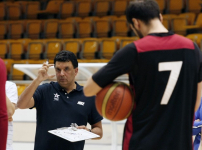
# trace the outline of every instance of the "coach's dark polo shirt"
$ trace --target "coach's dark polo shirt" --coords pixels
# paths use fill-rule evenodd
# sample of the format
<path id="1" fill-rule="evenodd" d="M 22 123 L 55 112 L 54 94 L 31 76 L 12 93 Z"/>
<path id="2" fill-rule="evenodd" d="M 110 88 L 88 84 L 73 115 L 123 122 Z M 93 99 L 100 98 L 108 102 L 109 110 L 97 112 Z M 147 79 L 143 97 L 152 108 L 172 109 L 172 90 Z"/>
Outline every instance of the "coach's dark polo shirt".
<path id="1" fill-rule="evenodd" d="M 87 125 L 87 122 L 92 125 L 102 120 L 103 119 L 98 113 L 95 107 L 95 97 L 85 97 L 83 93 L 83 87 L 76 83 L 76 89 L 68 93 L 56 82 L 49 83 L 41 85 L 38 87 L 33 96 L 35 102 L 35 106 L 37 110 L 37 123 L 35 139 L 35 150 L 83 150 L 84 145 L 85 141 L 75 142 L 70 142 L 54 135 L 48 133 L 48 130 L 53 130 L 57 128 L 65 127 L 69 127 L 72 123 L 76 123 L 79 125 Z"/>

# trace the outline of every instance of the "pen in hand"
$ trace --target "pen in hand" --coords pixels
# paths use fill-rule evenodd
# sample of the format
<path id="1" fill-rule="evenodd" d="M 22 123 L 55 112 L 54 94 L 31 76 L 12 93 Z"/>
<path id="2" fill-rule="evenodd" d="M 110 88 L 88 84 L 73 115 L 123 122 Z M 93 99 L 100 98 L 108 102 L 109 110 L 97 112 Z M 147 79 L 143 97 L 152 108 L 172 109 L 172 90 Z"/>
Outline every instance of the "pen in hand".
<path id="1" fill-rule="evenodd" d="M 47 59 L 45 63 L 49 69 L 49 67 L 52 67 L 53 65 L 54 64 L 49 64 L 49 60 Z M 48 75 L 49 77 L 49 79 L 54 77 L 56 75 Z M 48 73 L 48 68 L 47 70 Z"/>

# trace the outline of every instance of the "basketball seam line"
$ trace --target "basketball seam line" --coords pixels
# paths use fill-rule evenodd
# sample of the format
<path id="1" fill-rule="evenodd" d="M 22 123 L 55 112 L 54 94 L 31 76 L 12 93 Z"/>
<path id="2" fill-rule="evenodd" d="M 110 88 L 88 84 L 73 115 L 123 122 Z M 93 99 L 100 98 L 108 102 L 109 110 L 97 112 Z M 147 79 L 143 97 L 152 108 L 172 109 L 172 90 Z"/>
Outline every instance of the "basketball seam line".
<path id="1" fill-rule="evenodd" d="M 118 108 L 118 110 L 112 119 L 113 120 L 116 116 L 122 104 L 125 93 L 126 86 L 124 85 L 123 84 L 124 88 L 122 99 L 121 103 Z M 124 117 L 124 119 L 125 119 L 125 118 Z"/>
<path id="2" fill-rule="evenodd" d="M 102 108 L 102 113 L 103 117 L 107 118 L 106 117 L 106 113 L 105 112 L 108 99 L 109 98 L 111 94 L 114 90 L 120 83 L 117 83 L 113 85 L 112 86 L 106 94 L 103 101 Z"/>

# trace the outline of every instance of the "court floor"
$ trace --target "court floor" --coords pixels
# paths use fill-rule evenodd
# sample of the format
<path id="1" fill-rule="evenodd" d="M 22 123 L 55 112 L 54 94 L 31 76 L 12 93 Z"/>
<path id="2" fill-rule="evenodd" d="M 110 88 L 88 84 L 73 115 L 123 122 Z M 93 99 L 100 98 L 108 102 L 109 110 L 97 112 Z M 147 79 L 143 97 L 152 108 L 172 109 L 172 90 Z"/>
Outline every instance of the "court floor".
<path id="1" fill-rule="evenodd" d="M 13 117 L 14 122 L 13 123 L 14 129 L 13 127 L 14 132 L 13 139 L 13 149 L 16 150 L 33 150 L 34 146 L 34 141 L 36 125 L 36 110 L 32 110 L 26 109 L 23 110 L 17 109 Z M 124 122 L 118 123 L 117 122 L 115 130 L 116 132 L 116 137 L 114 140 L 112 131 L 114 130 L 114 127 L 109 121 L 103 120 L 103 138 L 100 140 L 86 140 L 86 144 L 85 145 L 84 150 L 95 150 L 96 147 L 96 150 L 121 150 L 122 134 L 123 134 Z"/>
<path id="2" fill-rule="evenodd" d="M 33 143 L 22 143 L 24 144 L 20 143 L 13 143 L 13 149 L 16 150 L 33 150 Z M 104 150 L 102 149 L 107 150 L 111 150 L 111 146 L 107 145 L 92 145 L 86 144 L 84 148 L 84 150 L 95 150 L 96 147 L 96 150 Z M 119 145 L 116 150 L 121 150 L 121 146 Z"/>

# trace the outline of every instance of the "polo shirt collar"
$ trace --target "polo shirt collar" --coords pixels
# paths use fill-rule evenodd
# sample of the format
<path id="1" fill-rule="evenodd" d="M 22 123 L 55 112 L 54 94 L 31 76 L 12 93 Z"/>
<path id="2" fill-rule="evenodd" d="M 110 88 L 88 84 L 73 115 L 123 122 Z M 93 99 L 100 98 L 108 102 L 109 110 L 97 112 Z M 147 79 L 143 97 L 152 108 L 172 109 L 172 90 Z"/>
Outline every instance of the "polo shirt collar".
<path id="1" fill-rule="evenodd" d="M 77 92 L 78 91 L 82 91 L 83 90 L 83 86 L 81 86 L 76 82 L 75 81 L 76 87 Z"/>
<path id="2" fill-rule="evenodd" d="M 76 82 L 75 81 L 76 87 L 76 89 L 74 90 L 78 91 L 82 91 L 83 87 L 81 86 Z M 55 82 L 56 87 L 57 89 L 62 91 L 64 89 L 57 83 L 59 82 Z"/>

